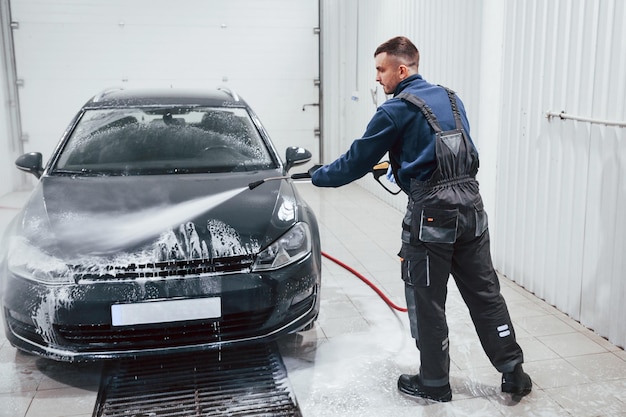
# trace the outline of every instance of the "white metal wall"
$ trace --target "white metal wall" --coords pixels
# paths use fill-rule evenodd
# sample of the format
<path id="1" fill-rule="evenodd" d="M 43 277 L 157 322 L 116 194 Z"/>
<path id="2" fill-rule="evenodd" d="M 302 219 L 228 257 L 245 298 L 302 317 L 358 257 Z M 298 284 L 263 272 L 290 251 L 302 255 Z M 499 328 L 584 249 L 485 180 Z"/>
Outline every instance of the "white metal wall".
<path id="1" fill-rule="evenodd" d="M 18 106 L 15 81 L 13 76 L 14 68 L 12 41 L 10 19 L 10 9 L 8 0 L 0 0 L 0 126 L 0 179 L 0 196 L 13 190 L 15 185 L 25 183 L 25 175 L 15 169 L 13 162 L 19 151 L 18 139 L 20 135 L 19 122 L 14 109 Z"/>
<path id="2" fill-rule="evenodd" d="M 552 110 L 611 120 L 626 121 L 626 63 L 625 2 L 618 0 L 523 0 L 502 2 L 498 0 L 447 0 L 436 2 L 425 0 L 352 0 L 344 1 L 322 0 L 322 48 L 324 91 L 324 159 L 327 163 L 346 150 L 354 139 L 360 137 L 375 109 L 385 98 L 381 91 L 371 94 L 376 87 L 372 53 L 378 45 L 394 35 L 406 35 L 416 43 L 422 55 L 420 73 L 431 82 L 443 84 L 457 91 L 466 105 L 474 139 L 481 153 L 480 183 L 490 216 L 494 261 L 498 270 L 617 345 L 626 346 L 626 278 L 626 223 L 623 214 L 626 210 L 626 129 L 576 121 L 546 120 L 545 111 Z M 407 198 L 389 196 L 367 177 L 360 184 L 402 211 Z"/>
<path id="3" fill-rule="evenodd" d="M 4 150 L 0 154 L 0 178 L 10 178 L 13 169 L 10 161 L 12 154 L 9 150 L 12 146 L 11 140 L 11 132 L 9 126 L 9 113 L 8 109 L 9 99 L 9 95 L 7 91 L 7 86 L 5 82 L 6 78 L 6 62 L 0 48 L 0 98 L 2 102 L 0 106 L 0 149 Z M 12 181 L 2 181 L 0 184 L 0 197 L 12 190 Z"/>
<path id="4" fill-rule="evenodd" d="M 626 223 L 624 219 L 626 204 L 626 129 L 585 122 L 545 118 L 545 112 L 549 110 L 605 120 L 626 121 L 626 59 L 625 2 L 605 0 L 564 0 L 556 1 L 529 0 L 521 2 L 506 2 L 507 33 L 504 42 L 504 94 L 497 192 L 497 225 L 495 263 L 502 272 L 542 298 L 620 346 L 626 346 L 626 304 Z"/>

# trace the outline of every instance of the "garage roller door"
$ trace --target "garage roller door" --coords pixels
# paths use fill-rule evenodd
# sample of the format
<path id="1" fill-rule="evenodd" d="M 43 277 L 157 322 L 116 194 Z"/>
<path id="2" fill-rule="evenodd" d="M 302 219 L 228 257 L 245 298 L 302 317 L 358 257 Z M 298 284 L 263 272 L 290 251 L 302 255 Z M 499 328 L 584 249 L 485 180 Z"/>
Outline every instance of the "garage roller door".
<path id="1" fill-rule="evenodd" d="M 24 152 L 38 151 L 49 157 L 58 139 L 77 110 L 88 98 L 108 87 L 155 87 L 212 88 L 223 86 L 233 89 L 255 109 L 281 153 L 289 145 L 303 146 L 312 151 L 316 161 L 319 143 L 315 132 L 319 125 L 319 107 L 305 105 L 318 102 L 318 35 L 315 29 L 318 25 L 318 0 L 211 0 L 187 0 L 176 2 L 157 0 L 71 0 L 59 1 L 11 0 L 11 6 L 22 128 L 25 135 Z"/>

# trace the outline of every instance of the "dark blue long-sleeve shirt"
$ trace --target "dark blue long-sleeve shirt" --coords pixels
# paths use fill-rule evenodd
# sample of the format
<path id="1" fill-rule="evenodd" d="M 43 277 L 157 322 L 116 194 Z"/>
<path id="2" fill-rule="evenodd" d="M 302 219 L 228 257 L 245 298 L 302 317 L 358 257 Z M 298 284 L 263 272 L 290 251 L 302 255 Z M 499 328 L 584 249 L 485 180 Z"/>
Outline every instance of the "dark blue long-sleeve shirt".
<path id="1" fill-rule="evenodd" d="M 412 75 L 399 83 L 392 98 L 388 100 L 379 107 L 369 123 L 363 136 L 353 142 L 347 152 L 331 163 L 322 167 L 312 174 L 313 185 L 325 187 L 338 187 L 349 183 L 364 176 L 376 165 L 387 152 L 397 169 L 396 173 L 399 184 L 404 191 L 409 192 L 411 177 L 423 182 L 429 179 L 436 167 L 435 134 L 421 112 L 415 105 L 394 97 L 401 92 L 405 91 L 420 97 L 432 110 L 444 131 L 455 129 L 454 119 L 447 93 L 442 87 L 428 83 L 419 75 Z M 457 97 L 458 106 L 464 129 L 469 139 L 469 126 L 462 101 Z"/>

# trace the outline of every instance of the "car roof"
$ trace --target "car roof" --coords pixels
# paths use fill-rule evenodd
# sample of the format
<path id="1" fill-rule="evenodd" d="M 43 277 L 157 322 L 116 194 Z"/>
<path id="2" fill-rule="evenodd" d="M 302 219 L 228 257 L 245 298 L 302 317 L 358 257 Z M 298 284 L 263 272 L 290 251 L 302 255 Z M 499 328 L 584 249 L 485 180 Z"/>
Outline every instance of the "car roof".
<path id="1" fill-rule="evenodd" d="M 83 107 L 90 108 L 124 107 L 147 106 L 167 106 L 171 105 L 196 106 L 241 107 L 247 107 L 247 103 L 235 93 L 227 88 L 207 89 L 132 89 L 115 88 L 105 90 L 90 99 Z"/>

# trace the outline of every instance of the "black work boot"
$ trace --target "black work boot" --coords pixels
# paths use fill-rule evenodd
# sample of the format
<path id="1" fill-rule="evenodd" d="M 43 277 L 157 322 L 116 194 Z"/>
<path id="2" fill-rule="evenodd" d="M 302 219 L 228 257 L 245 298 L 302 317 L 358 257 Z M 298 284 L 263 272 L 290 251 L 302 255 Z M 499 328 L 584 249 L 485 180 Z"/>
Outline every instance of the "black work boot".
<path id="1" fill-rule="evenodd" d="M 524 396 L 530 393 L 532 388 L 532 382 L 530 376 L 523 371 L 522 364 L 518 363 L 515 367 L 513 372 L 507 373 L 503 373 L 501 389 L 505 393 L 511 393 L 517 395 Z"/>
<path id="2" fill-rule="evenodd" d="M 398 388 L 401 392 L 410 396 L 423 398 L 441 402 L 449 402 L 452 398 L 452 393 L 449 383 L 443 386 L 439 387 L 424 386 L 420 379 L 419 374 L 413 376 L 404 374 L 398 378 Z"/>

